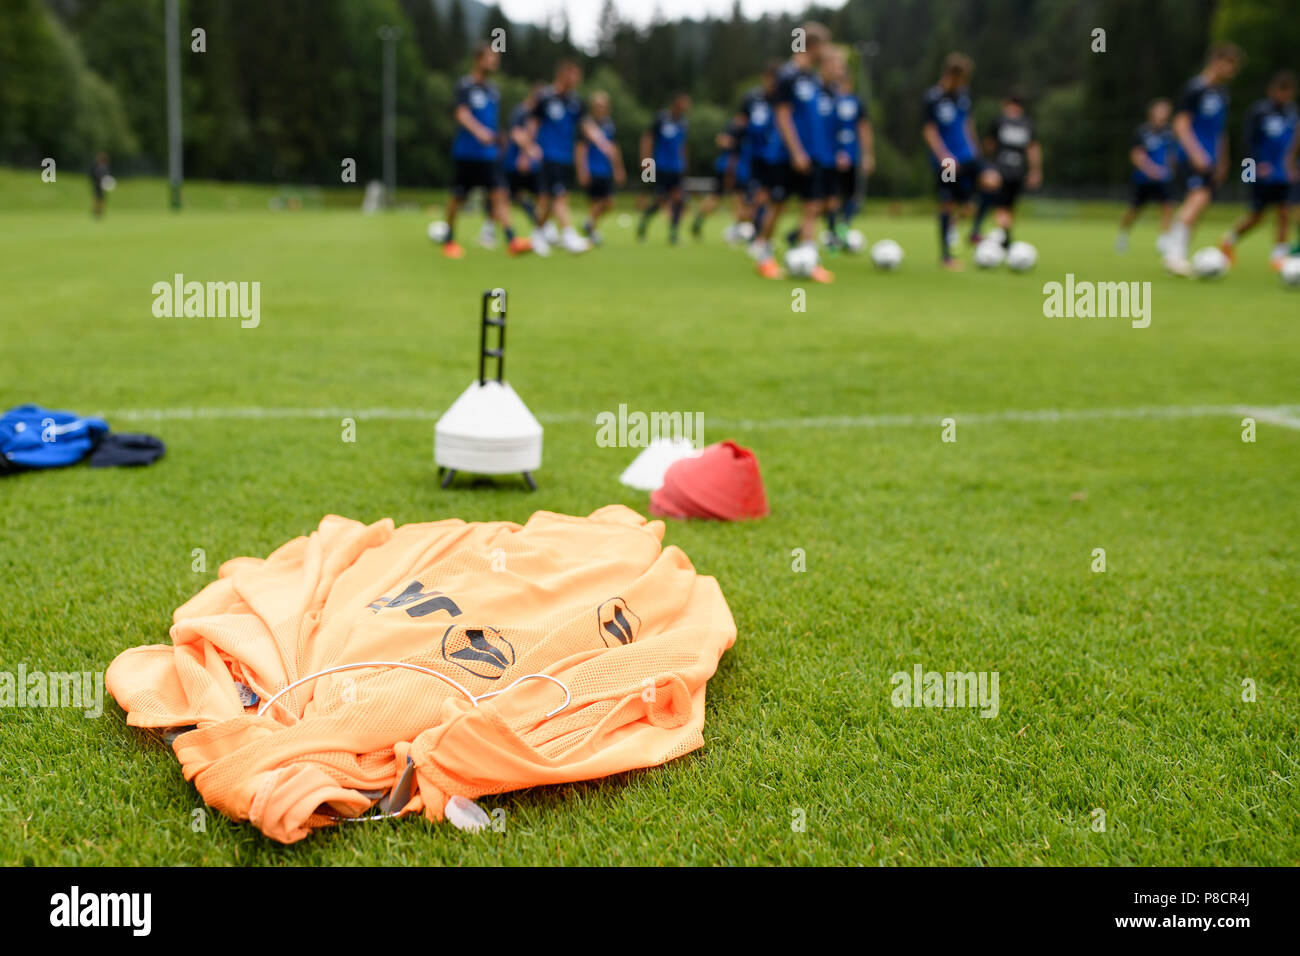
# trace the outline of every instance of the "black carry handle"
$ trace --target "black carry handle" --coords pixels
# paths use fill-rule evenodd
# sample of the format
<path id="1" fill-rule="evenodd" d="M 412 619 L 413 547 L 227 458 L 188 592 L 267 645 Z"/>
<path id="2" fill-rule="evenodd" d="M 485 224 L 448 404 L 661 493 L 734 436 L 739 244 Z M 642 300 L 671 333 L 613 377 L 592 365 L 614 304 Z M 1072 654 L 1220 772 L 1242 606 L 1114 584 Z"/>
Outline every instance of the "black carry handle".
<path id="1" fill-rule="evenodd" d="M 479 381 L 481 385 L 486 383 L 486 364 L 489 357 L 497 360 L 495 381 L 503 382 L 506 314 L 506 292 L 502 287 L 483 292 L 480 351 Z M 489 325 L 498 327 L 497 346 L 489 350 L 487 342 Z"/>

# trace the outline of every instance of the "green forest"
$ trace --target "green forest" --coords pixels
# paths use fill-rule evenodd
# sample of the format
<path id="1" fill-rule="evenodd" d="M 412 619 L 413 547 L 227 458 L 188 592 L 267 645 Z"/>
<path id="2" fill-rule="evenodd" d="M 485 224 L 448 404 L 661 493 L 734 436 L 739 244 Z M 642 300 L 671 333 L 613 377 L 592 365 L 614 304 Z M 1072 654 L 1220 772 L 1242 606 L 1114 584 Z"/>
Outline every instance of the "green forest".
<path id="1" fill-rule="evenodd" d="M 920 132 L 923 95 L 950 49 L 969 53 L 977 62 L 972 91 L 981 125 L 993 114 L 999 96 L 1014 86 L 1026 93 L 1044 147 L 1047 191 L 1063 195 L 1105 195 L 1123 187 L 1130 136 L 1152 96 L 1176 96 L 1213 40 L 1233 40 L 1250 58 L 1233 88 L 1231 131 L 1272 72 L 1300 60 L 1300 18 L 1288 0 L 852 0 L 834 10 L 811 6 L 805 15 L 744 19 L 738 4 L 726 19 L 658 20 L 644 29 L 620 22 L 612 2 L 605 2 L 596 50 L 577 50 L 563 21 L 541 26 L 510 23 L 497 7 L 485 8 L 473 0 L 180 0 L 185 170 L 189 178 L 323 185 L 338 183 L 343 158 L 356 159 L 360 181 L 380 176 L 382 92 L 380 26 L 397 25 L 398 186 L 440 186 L 450 179 L 451 93 L 472 45 L 503 27 L 507 44 L 500 78 L 503 112 L 523 97 L 530 82 L 547 78 L 560 57 L 577 57 L 586 69 L 585 89 L 610 92 L 624 155 L 634 156 L 638 135 L 676 89 L 693 95 L 691 150 L 693 173 L 707 174 L 714 158 L 713 138 L 767 61 L 789 53 L 790 30 L 806 16 L 823 21 L 851 49 L 855 74 L 877 129 L 879 168 L 871 189 L 875 195 L 917 195 L 929 189 Z M 37 167 L 44 157 L 82 169 L 98 149 L 108 150 L 119 173 L 157 173 L 166 169 L 164 0 L 0 0 L 0 163 Z M 195 29 L 202 30 L 202 51 L 193 50 Z"/>

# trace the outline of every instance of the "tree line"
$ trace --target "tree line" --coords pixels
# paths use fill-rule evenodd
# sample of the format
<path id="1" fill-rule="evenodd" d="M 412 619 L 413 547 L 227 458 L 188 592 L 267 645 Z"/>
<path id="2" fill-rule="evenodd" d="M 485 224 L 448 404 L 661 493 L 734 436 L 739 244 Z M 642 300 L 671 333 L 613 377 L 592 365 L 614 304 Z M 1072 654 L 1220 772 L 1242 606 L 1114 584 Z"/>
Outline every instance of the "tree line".
<path id="1" fill-rule="evenodd" d="M 523 98 L 531 82 L 548 79 L 560 58 L 576 57 L 586 69 L 586 88 L 609 91 L 624 155 L 634 158 L 639 134 L 676 89 L 692 93 L 691 172 L 707 175 L 714 157 L 713 139 L 768 61 L 789 54 L 791 30 L 807 17 L 823 21 L 850 50 L 852 69 L 877 129 L 878 165 L 872 193 L 904 196 L 927 193 L 931 185 L 921 138 L 922 99 L 947 51 L 963 50 L 978 64 L 972 89 L 979 126 L 991 120 L 1000 96 L 1014 87 L 1025 93 L 1040 133 L 1049 188 L 1079 195 L 1123 186 L 1131 134 L 1153 96 L 1176 96 L 1214 40 L 1233 40 L 1250 58 L 1233 88 L 1233 155 L 1240 156 L 1237 120 L 1273 70 L 1296 65 L 1300 24 L 1287 0 L 853 0 L 837 8 L 745 19 L 737 3 L 726 17 L 670 20 L 660 17 L 644 28 L 620 20 L 612 0 L 605 0 L 595 50 L 577 50 L 563 21 L 542 26 L 511 23 L 496 6 L 484 8 L 473 0 L 180 0 L 186 176 L 224 180 L 338 184 L 343 159 L 355 159 L 362 182 L 381 174 L 382 91 L 380 26 L 396 24 L 398 185 L 438 186 L 449 181 L 453 89 L 474 44 L 503 29 L 502 113 Z M 109 150 L 119 171 L 163 172 L 167 156 L 163 0 L 5 0 L 0 41 L 0 162 L 36 166 L 45 156 L 83 167 L 98 149 Z M 202 29 L 202 52 L 197 51 L 193 29 Z"/>

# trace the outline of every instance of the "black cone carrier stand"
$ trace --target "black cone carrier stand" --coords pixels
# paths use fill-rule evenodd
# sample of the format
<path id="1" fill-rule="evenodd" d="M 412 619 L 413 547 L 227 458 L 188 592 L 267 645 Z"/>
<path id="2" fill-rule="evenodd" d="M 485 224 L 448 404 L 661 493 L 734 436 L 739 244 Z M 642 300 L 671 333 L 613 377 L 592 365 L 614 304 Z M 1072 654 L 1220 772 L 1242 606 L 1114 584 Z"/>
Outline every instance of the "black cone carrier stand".
<path id="1" fill-rule="evenodd" d="M 447 489 L 459 471 L 489 475 L 521 472 L 530 490 L 537 489 L 532 474 L 541 464 L 543 429 L 538 421 L 504 378 L 506 311 L 506 292 L 499 288 L 483 292 L 478 377 L 439 419 L 435 429 L 435 461 L 443 478 L 441 486 Z M 488 378 L 488 360 L 495 360 L 495 378 Z M 488 347 L 492 328 L 496 330 L 495 347 Z"/>

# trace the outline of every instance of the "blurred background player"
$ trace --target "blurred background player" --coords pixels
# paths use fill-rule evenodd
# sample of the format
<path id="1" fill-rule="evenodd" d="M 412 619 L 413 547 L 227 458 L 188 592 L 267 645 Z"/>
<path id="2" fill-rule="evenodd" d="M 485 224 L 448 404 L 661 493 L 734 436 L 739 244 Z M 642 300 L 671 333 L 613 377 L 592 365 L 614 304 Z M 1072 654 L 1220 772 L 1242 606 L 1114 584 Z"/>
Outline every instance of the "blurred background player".
<path id="1" fill-rule="evenodd" d="M 989 129 L 987 137 L 988 148 L 1001 181 L 1000 187 L 994 192 L 981 194 L 978 210 L 972 224 L 970 240 L 974 245 L 981 240 L 982 222 L 989 209 L 993 209 L 997 226 L 1002 232 L 1002 245 L 1008 249 L 1012 241 L 1015 205 L 1022 189 L 1037 190 L 1042 183 L 1042 155 L 1033 124 L 1026 112 L 1022 94 L 1013 90 L 1002 101 L 1000 111 Z"/>
<path id="2" fill-rule="evenodd" d="M 455 171 L 451 194 L 446 211 L 447 233 L 442 246 L 442 255 L 458 260 L 464 253 L 454 234 L 457 215 L 470 191 L 478 187 L 485 191 L 490 215 L 502 229 L 507 239 L 510 253 L 515 254 L 529 249 L 528 242 L 514 236 L 509 221 L 504 179 L 501 167 L 498 120 L 499 94 L 489 77 L 499 67 L 499 54 L 485 43 L 475 49 L 471 71 L 458 82 L 454 94 L 454 117 L 458 126 L 452 149 Z"/>
<path id="3" fill-rule="evenodd" d="M 538 210 L 538 219 L 544 229 L 553 215 L 559 224 L 558 243 L 571 253 L 586 252 L 591 244 L 574 230 L 569 205 L 569 194 L 574 184 L 574 149 L 579 132 L 592 144 L 603 151 L 612 148 L 586 111 L 577 89 L 582 77 L 581 69 L 574 60 L 564 59 L 557 66 L 553 83 L 539 92 L 530 122 L 529 133 L 542 151 L 541 181 L 542 193 Z"/>
<path id="4" fill-rule="evenodd" d="M 874 136 L 866 107 L 853 90 L 848 69 L 847 56 L 842 48 L 830 47 L 823 71 L 823 79 L 833 99 L 832 128 L 834 163 L 827 189 L 826 220 L 836 246 L 844 249 L 846 236 L 865 190 L 866 180 L 874 170 Z"/>
<path id="5" fill-rule="evenodd" d="M 1297 180 L 1292 149 L 1297 127 L 1296 76 L 1290 70 L 1283 70 L 1274 75 L 1267 88 L 1267 95 L 1250 106 L 1244 125 L 1244 150 L 1255 163 L 1255 177 L 1248 211 L 1221 240 L 1220 249 L 1235 263 L 1235 244 L 1260 222 L 1269 205 L 1277 208 L 1276 242 L 1270 255 L 1270 262 L 1276 269 L 1288 253 L 1287 236 L 1292 186 Z"/>
<path id="6" fill-rule="evenodd" d="M 678 93 L 673 96 L 669 109 L 657 113 L 651 126 L 642 136 L 640 144 L 642 158 L 652 157 L 654 166 L 653 198 L 643 212 L 637 228 L 637 240 L 644 240 L 649 221 L 664 202 L 670 206 L 669 242 L 676 244 L 678 240 L 678 230 L 685 202 L 684 176 L 687 166 L 687 150 L 688 114 L 692 101 L 687 93 Z"/>
<path id="7" fill-rule="evenodd" d="M 1131 201 L 1122 216 L 1115 246 L 1118 252 L 1126 252 L 1129 245 L 1129 233 L 1143 206 L 1149 202 L 1159 202 L 1161 209 L 1161 236 L 1168 234 L 1172 212 L 1171 182 L 1173 177 L 1175 139 L 1170 127 L 1171 105 L 1169 99 L 1159 98 L 1149 103 L 1146 121 L 1137 128 L 1129 154 L 1134 170 L 1132 177 L 1133 190 Z"/>
<path id="8" fill-rule="evenodd" d="M 953 219 L 966 211 L 976 190 L 989 193 L 1000 187 L 1000 178 L 994 169 L 985 167 L 978 155 L 971 116 L 971 102 L 967 88 L 974 69 L 973 61 L 967 55 L 953 52 L 945 58 L 938 83 L 926 93 L 923 137 L 929 150 L 931 164 L 935 172 L 939 202 L 939 221 L 941 264 L 945 269 L 959 272 L 963 264 L 951 254 Z"/>
<path id="9" fill-rule="evenodd" d="M 757 262 L 771 255 L 770 246 L 763 237 L 765 218 L 770 212 L 770 190 L 773 179 L 771 160 L 777 151 L 772 99 L 774 95 L 777 76 L 782 65 L 779 60 L 769 61 L 763 72 L 760 86 L 750 91 L 742 101 L 738 111 L 746 115 L 745 134 L 745 148 L 749 155 L 750 185 L 746 198 L 751 230 L 749 253 Z"/>
<path id="10" fill-rule="evenodd" d="M 533 139 L 530 129 L 529 118 L 544 84 L 536 83 L 530 89 L 524 100 L 511 111 L 508 118 L 507 139 L 503 163 L 509 200 L 524 212 L 535 231 L 540 227 L 536 205 L 541 194 L 540 171 L 542 156 L 540 148 Z M 549 245 L 538 231 L 531 238 L 532 251 L 540 255 L 549 255 Z"/>
<path id="11" fill-rule="evenodd" d="M 598 227 L 599 220 L 612 208 L 614 188 L 625 183 L 625 170 L 621 154 L 615 145 L 615 125 L 611 116 L 610 98 L 605 91 L 595 91 L 590 99 L 592 123 L 601 131 L 609 152 L 599 147 L 583 131 L 576 146 L 575 155 L 579 183 L 586 190 L 590 205 L 587 219 L 584 224 L 583 230 L 588 239 L 598 246 L 603 240 Z"/>
<path id="12" fill-rule="evenodd" d="M 92 208 L 92 214 L 97 219 L 102 218 L 105 212 L 107 185 L 112 183 L 108 154 L 101 151 L 96 156 L 89 173 L 91 182 L 93 199 Z"/>
<path id="13" fill-rule="evenodd" d="M 734 241 L 736 225 L 745 219 L 745 191 L 748 185 L 749 169 L 748 159 L 743 150 L 745 139 L 745 119 L 741 113 L 731 119 L 725 129 L 719 132 L 714 140 L 718 150 L 713 169 L 714 175 L 714 190 L 701 201 L 691 225 L 692 236 L 701 240 L 705 222 L 726 196 L 734 195 L 736 200 L 736 222 L 726 230 L 728 241 Z"/>
<path id="14" fill-rule="evenodd" d="M 825 194 L 825 170 L 833 165 L 829 128 L 823 114 L 822 84 L 818 70 L 831 36 L 827 28 L 819 23 L 809 22 L 803 25 L 805 43 L 803 49 L 795 51 L 778 75 L 773 100 L 778 149 L 775 155 L 773 185 L 770 189 L 771 209 L 764 225 L 764 235 L 768 242 L 766 258 L 759 262 L 758 273 L 765 278 L 780 278 L 781 272 L 772 252 L 771 239 L 786 198 L 794 194 L 801 199 L 800 220 L 796 235 L 797 244 L 808 248 L 814 264 L 808 275 L 815 281 L 826 283 L 833 281 L 833 275 L 817 261 L 816 232 Z"/>
<path id="15" fill-rule="evenodd" d="M 1181 152 L 1186 193 L 1163 245 L 1165 267 L 1174 275 L 1191 275 L 1188 250 L 1191 235 L 1199 219 L 1212 200 L 1215 189 L 1226 179 L 1228 154 L 1225 124 L 1229 101 L 1226 85 L 1235 75 L 1243 59 L 1240 49 L 1232 44 L 1216 44 L 1211 50 L 1203 70 L 1189 81 L 1178 103 L 1173 120 L 1173 130 Z"/>

